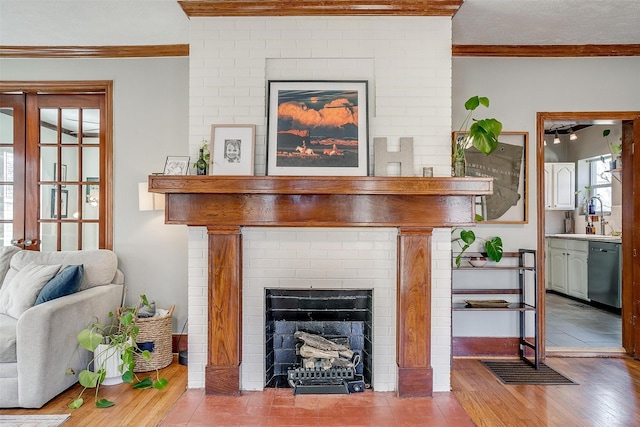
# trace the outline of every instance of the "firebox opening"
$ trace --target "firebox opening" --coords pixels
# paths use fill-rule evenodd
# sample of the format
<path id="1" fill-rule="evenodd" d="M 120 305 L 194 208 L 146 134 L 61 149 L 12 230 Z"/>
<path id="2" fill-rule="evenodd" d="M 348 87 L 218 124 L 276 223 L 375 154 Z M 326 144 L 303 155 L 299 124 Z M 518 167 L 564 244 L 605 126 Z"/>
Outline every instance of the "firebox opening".
<path id="1" fill-rule="evenodd" d="M 348 342 L 351 350 L 359 356 L 360 362 L 355 368 L 357 375 L 361 375 L 366 385 L 372 384 L 372 303 L 373 299 L 372 290 L 341 289 L 327 290 L 303 289 L 265 289 L 265 386 L 272 388 L 289 388 L 288 370 L 300 367 L 301 359 L 296 350 L 296 345 L 300 346 L 301 341 L 294 336 L 295 332 L 299 331 L 318 335 L 331 341 Z"/>

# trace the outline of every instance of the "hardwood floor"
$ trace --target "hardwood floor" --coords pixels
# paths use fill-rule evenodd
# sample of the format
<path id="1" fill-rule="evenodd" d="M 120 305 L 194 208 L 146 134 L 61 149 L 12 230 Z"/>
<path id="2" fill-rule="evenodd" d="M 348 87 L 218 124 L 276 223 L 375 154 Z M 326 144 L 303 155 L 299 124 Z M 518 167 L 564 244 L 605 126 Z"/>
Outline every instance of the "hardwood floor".
<path id="1" fill-rule="evenodd" d="M 100 396 L 115 402 L 115 406 L 103 409 L 97 409 L 93 402 L 93 390 L 87 390 L 83 393 L 84 405 L 78 409 L 69 409 L 67 405 L 77 398 L 82 388 L 78 383 L 59 395 L 40 409 L 0 409 L 0 415 L 17 414 L 72 414 L 64 426 L 94 426 L 99 427 L 106 426 L 136 426 L 140 427 L 155 426 L 163 419 L 187 388 L 187 367 L 178 364 L 174 355 L 174 362 L 160 371 L 161 376 L 169 380 L 169 385 L 162 391 L 153 389 L 145 390 L 133 390 L 130 384 L 122 384 L 100 387 Z M 137 374 L 142 378 L 156 372 Z"/>
<path id="2" fill-rule="evenodd" d="M 452 385 L 453 393 L 477 426 L 499 427 L 510 426 L 640 426 L 640 362 L 626 358 L 547 358 L 544 363 L 575 381 L 578 385 L 549 385 L 505 386 L 476 360 L 466 359 L 455 359 L 452 374 Z"/>
<path id="3" fill-rule="evenodd" d="M 455 359 L 452 374 L 452 393 L 435 393 L 433 399 L 399 399 L 392 393 L 367 392 L 353 395 L 307 395 L 293 396 L 290 390 L 272 389 L 262 392 L 243 392 L 241 397 L 219 397 L 205 396 L 202 390 L 186 390 L 188 368 L 174 363 L 160 372 L 171 382 L 165 390 L 133 390 L 126 384 L 104 387 L 104 396 L 116 402 L 115 407 L 96 410 L 90 401 L 75 411 L 66 407 L 79 394 L 80 386 L 72 387 L 39 410 L 3 409 L 0 414 L 72 414 L 64 426 L 191 426 L 366 426 L 390 427 L 395 426 L 485 426 L 489 427 L 520 426 L 640 426 L 640 361 L 623 358 L 554 358 L 545 359 L 548 365 L 576 381 L 577 385 L 505 386 L 476 359 Z M 91 401 L 92 395 L 85 392 L 85 398 Z"/>

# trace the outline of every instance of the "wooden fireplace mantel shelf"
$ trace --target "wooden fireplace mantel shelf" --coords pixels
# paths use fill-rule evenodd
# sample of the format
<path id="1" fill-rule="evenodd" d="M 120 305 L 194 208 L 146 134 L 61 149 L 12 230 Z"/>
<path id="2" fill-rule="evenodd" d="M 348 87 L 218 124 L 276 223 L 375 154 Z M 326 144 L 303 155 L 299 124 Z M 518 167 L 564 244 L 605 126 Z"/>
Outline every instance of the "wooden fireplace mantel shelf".
<path id="1" fill-rule="evenodd" d="M 236 395 L 240 393 L 240 368 L 242 357 L 242 226 L 322 227 L 394 227 L 398 228 L 396 323 L 396 359 L 398 367 L 397 393 L 401 397 L 427 397 L 433 394 L 433 371 L 431 363 L 431 237 L 433 228 L 473 224 L 475 219 L 475 196 L 492 194 L 492 178 L 311 177 L 167 176 L 151 175 L 149 179 L 149 191 L 165 194 L 165 222 L 208 227 L 208 315 L 207 364 L 205 370 L 205 392 L 212 395 Z"/>
<path id="2" fill-rule="evenodd" d="M 299 177 L 269 176 L 188 176 L 150 175 L 149 180 L 149 191 L 158 193 L 257 194 L 399 194 L 422 195 L 475 195 L 492 194 L 492 178 L 458 178 L 384 177 L 361 177 L 311 176 Z"/>
<path id="3" fill-rule="evenodd" d="M 175 176 L 153 175 L 149 177 L 149 192 L 166 193 L 166 223 L 198 226 L 241 226 L 372 227 L 427 226 L 432 227 L 470 224 L 474 222 L 474 196 L 492 194 L 493 183 L 491 178 L 320 177 L 212 176 Z"/>

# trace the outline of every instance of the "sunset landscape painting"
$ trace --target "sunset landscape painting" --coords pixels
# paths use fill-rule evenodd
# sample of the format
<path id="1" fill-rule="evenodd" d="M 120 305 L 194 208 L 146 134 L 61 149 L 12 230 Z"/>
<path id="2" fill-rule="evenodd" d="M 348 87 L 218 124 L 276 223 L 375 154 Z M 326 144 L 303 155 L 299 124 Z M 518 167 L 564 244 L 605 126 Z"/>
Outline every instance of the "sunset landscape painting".
<path id="1" fill-rule="evenodd" d="M 366 82 L 275 82 L 270 82 L 268 159 L 268 175 L 367 175 L 367 109 Z"/>

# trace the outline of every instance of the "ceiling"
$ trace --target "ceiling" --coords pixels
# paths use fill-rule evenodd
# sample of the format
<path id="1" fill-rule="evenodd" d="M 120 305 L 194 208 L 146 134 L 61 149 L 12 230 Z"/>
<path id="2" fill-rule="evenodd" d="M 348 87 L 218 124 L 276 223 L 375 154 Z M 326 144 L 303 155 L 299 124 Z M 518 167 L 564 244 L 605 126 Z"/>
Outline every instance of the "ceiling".
<path id="1" fill-rule="evenodd" d="M 176 0 L 28 0 L 0 0 L 0 46 L 77 46 L 187 44 L 189 39 L 188 19 Z M 453 20 L 453 44 L 514 45 L 583 44 L 640 44 L 640 0 L 465 0 Z"/>
<path id="2" fill-rule="evenodd" d="M 640 1 L 636 0 L 466 0 L 453 19 L 453 44 L 505 45 L 606 44 L 640 44 Z"/>

